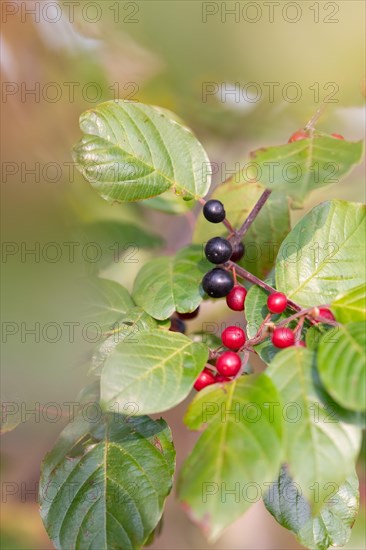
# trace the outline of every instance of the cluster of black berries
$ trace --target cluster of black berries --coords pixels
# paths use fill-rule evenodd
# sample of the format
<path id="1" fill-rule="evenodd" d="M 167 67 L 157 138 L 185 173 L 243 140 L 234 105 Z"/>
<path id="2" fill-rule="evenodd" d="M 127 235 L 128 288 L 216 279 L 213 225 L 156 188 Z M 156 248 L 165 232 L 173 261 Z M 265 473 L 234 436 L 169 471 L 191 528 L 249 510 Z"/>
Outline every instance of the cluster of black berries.
<path id="1" fill-rule="evenodd" d="M 210 262 L 217 265 L 226 263 L 228 261 L 238 261 L 244 256 L 244 247 L 241 241 L 232 245 L 229 240 L 219 237 L 214 237 L 208 241 L 205 247 L 205 255 Z M 226 296 L 230 293 L 234 286 L 234 281 L 232 275 L 224 269 L 218 267 L 209 271 L 204 277 L 202 283 L 203 289 L 210 297 L 219 298 Z M 206 219 L 212 223 L 220 223 L 225 219 L 226 215 L 223 204 L 217 200 L 210 200 L 204 205 L 203 212 Z"/>
<path id="2" fill-rule="evenodd" d="M 214 366 L 208 363 L 195 381 L 194 388 L 198 391 L 212 384 L 229 382 L 239 375 L 242 369 L 242 360 L 240 354 L 245 348 L 246 340 L 246 334 L 242 328 L 235 326 L 229 326 L 222 332 L 221 339 L 222 345 L 227 349 L 218 355 Z M 222 268 L 218 267 L 209 271 L 204 277 L 202 283 L 203 288 L 210 297 L 219 298 L 226 296 L 226 302 L 229 308 L 234 311 L 244 311 L 247 291 L 244 287 L 236 284 L 230 272 Z M 244 246 L 240 242 L 233 246 L 229 240 L 219 237 L 214 237 L 208 241 L 205 247 L 205 255 L 210 262 L 217 265 L 224 264 L 229 261 L 238 261 L 244 256 Z M 285 326 L 273 326 L 269 328 L 272 344 L 276 347 L 281 349 L 296 345 L 306 347 L 306 342 L 296 337 L 296 332 Z M 226 214 L 223 204 L 217 200 L 210 200 L 204 205 L 203 212 L 206 219 L 213 223 L 219 223 L 225 220 Z M 286 295 L 280 292 L 273 292 L 268 296 L 267 303 L 268 313 L 271 315 L 284 313 L 288 306 L 288 299 Z M 170 331 L 185 332 L 185 320 L 194 318 L 198 315 L 199 307 L 193 313 L 176 313 L 172 320 Z M 313 317 L 315 322 L 319 322 L 317 318 L 333 321 L 336 319 L 328 308 L 315 308 Z"/>

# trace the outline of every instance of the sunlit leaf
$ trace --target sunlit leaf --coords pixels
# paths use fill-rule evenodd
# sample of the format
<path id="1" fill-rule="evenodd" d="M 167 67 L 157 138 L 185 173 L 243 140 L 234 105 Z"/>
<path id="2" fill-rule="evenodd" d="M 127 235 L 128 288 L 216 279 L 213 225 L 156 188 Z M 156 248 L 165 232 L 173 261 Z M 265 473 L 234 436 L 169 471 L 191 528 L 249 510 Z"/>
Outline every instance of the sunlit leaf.
<path id="1" fill-rule="evenodd" d="M 120 343 L 109 356 L 105 363 L 101 377 L 101 404 L 106 411 L 112 406 L 122 407 L 129 403 L 134 403 L 139 414 L 155 413 L 164 411 L 176 405 L 185 399 L 191 390 L 198 375 L 204 367 L 208 358 L 208 348 L 202 344 L 193 342 L 182 334 L 159 330 L 151 330 L 135 343 Z"/>
<path id="2" fill-rule="evenodd" d="M 364 267 L 366 259 L 365 226 L 365 205 L 337 200 L 332 200 L 320 204 L 311 210 L 294 228 L 282 243 L 276 262 L 276 288 L 286 294 L 289 298 L 303 306 L 312 306 L 331 303 L 340 294 L 364 283 Z"/>
<path id="3" fill-rule="evenodd" d="M 135 201 L 157 196 L 170 189 L 184 198 L 189 199 L 203 197 L 210 187 L 210 179 L 205 168 L 209 163 L 206 153 L 199 142 L 188 129 L 169 116 L 167 111 L 140 103 L 118 100 L 103 103 L 81 115 L 80 126 L 84 136 L 74 148 L 74 159 L 78 168 L 103 198 L 113 201 Z"/>

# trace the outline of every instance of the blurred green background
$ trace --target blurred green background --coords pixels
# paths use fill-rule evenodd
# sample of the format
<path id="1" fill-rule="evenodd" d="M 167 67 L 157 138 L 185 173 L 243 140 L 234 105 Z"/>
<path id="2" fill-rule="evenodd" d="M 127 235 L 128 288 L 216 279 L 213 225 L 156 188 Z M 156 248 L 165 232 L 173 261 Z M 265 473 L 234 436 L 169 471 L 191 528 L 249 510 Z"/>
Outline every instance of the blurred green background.
<path id="1" fill-rule="evenodd" d="M 171 252 L 190 241 L 196 211 L 174 216 L 137 205 L 112 205 L 100 199 L 72 166 L 71 147 L 79 139 L 78 116 L 104 99 L 126 98 L 163 106 L 177 113 L 194 130 L 215 163 L 225 163 L 229 171 L 255 147 L 285 143 L 292 132 L 303 126 L 324 101 L 326 109 L 318 124 L 320 130 L 341 133 L 349 140 L 363 139 L 365 128 L 365 2 L 354 0 L 331 2 L 203 2 L 194 0 L 113 2 L 2 2 L 1 66 L 2 76 L 2 380 L 2 400 L 39 411 L 14 431 L 2 437 L 1 472 L 9 494 L 3 495 L 2 548 L 52 548 L 40 520 L 34 495 L 28 494 L 38 481 L 40 462 L 66 422 L 67 409 L 63 404 L 74 399 L 86 380 L 92 344 L 82 331 L 84 298 L 79 279 L 95 270 L 93 242 L 103 249 L 103 255 L 115 243 L 115 234 L 105 222 L 118 221 L 133 225 L 118 237 L 124 254 L 100 273 L 131 288 L 135 272 L 157 251 L 149 248 L 149 233 L 163 237 L 162 253 Z M 223 536 L 214 548 L 263 549 L 298 548 L 292 536 L 276 525 L 261 504 L 257 504 Z M 170 497 L 164 531 L 153 548 L 208 549 L 207 544 Z M 364 201 L 363 167 L 359 166 L 343 182 L 313 193 L 302 211 L 293 211 L 294 222 L 316 203 L 332 197 Z M 171 423 L 181 464 L 195 438 L 182 427 L 183 405 L 163 416 Z M 348 548 L 365 548 L 363 507 Z M 225 315 L 223 307 L 206 303 L 199 323 Z M 54 421 L 45 419 L 42 411 L 50 403 L 56 403 Z M 103 235 L 95 232 L 95 221 L 107 227 Z M 365 487 L 364 462 L 360 462 L 361 486 Z M 215 184 L 224 174 L 217 174 Z"/>

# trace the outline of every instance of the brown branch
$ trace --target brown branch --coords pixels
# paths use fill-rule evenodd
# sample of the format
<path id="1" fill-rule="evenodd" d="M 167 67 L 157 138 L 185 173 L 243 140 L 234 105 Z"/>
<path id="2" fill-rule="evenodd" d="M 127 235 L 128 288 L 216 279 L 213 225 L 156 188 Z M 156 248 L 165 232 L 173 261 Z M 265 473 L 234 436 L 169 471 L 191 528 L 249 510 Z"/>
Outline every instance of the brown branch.
<path id="1" fill-rule="evenodd" d="M 250 213 L 242 225 L 236 233 L 236 235 L 242 239 L 244 235 L 245 235 L 256 218 L 268 199 L 272 190 L 266 189 L 262 194 Z"/>

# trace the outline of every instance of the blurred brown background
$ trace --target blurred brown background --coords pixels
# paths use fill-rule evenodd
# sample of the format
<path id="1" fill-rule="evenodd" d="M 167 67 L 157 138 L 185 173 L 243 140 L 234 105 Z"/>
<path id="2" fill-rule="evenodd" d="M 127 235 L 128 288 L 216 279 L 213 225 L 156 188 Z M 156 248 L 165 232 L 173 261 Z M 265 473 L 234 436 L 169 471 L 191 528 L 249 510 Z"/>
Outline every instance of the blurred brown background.
<path id="1" fill-rule="evenodd" d="M 2 357 L 2 400 L 39 411 L 2 439 L 2 549 L 52 549 L 42 525 L 33 491 L 38 480 L 40 462 L 66 422 L 67 409 L 63 404 L 74 399 L 86 380 L 91 346 L 77 329 L 74 339 L 66 328 L 82 319 L 82 303 L 75 281 L 90 271 L 90 261 L 79 252 L 71 260 L 66 243 L 77 242 L 84 223 L 109 219 L 131 221 L 141 228 L 164 236 L 167 250 L 173 250 L 190 241 L 192 213 L 177 217 L 130 205 L 109 205 L 98 197 L 71 165 L 71 147 L 79 137 L 78 118 L 81 112 L 107 99 L 126 98 L 164 106 L 177 113 L 193 128 L 214 162 L 225 163 L 229 171 L 255 147 L 286 142 L 292 132 L 303 126 L 323 101 L 327 105 L 318 127 L 325 131 L 341 133 L 349 139 L 363 139 L 365 123 L 365 2 L 354 0 L 331 2 L 283 2 L 273 3 L 257 2 L 217 2 L 148 0 L 128 2 L 1 2 L 2 140 L 2 235 L 4 244 L 2 291 L 3 346 Z M 259 502 L 213 546 L 209 546 L 170 496 L 168 503 L 163 534 L 154 544 L 154 549 L 298 549 L 295 539 L 276 524 Z M 330 197 L 364 201 L 363 169 L 359 166 L 345 181 L 311 195 L 303 210 L 293 212 L 294 221 L 313 205 Z M 164 415 L 173 430 L 180 465 L 196 439 L 182 425 L 183 405 Z M 138 263 L 116 262 L 101 274 L 110 277 L 130 288 L 136 271 L 156 252 L 140 249 L 137 254 Z M 202 322 L 225 318 L 226 308 L 206 303 L 200 320 L 190 324 L 190 330 L 198 330 Z M 364 506 L 360 512 L 348 549 L 364 549 Z M 42 329 L 48 322 L 61 329 L 60 338 L 42 335 Z M 41 412 L 51 403 L 56 403 L 54 417 L 45 420 Z M 62 255 L 53 262 L 49 243 L 54 243 Z M 365 484 L 364 463 L 361 457 L 359 469 L 363 489 Z M 222 172 L 215 177 L 217 182 L 225 178 Z"/>

